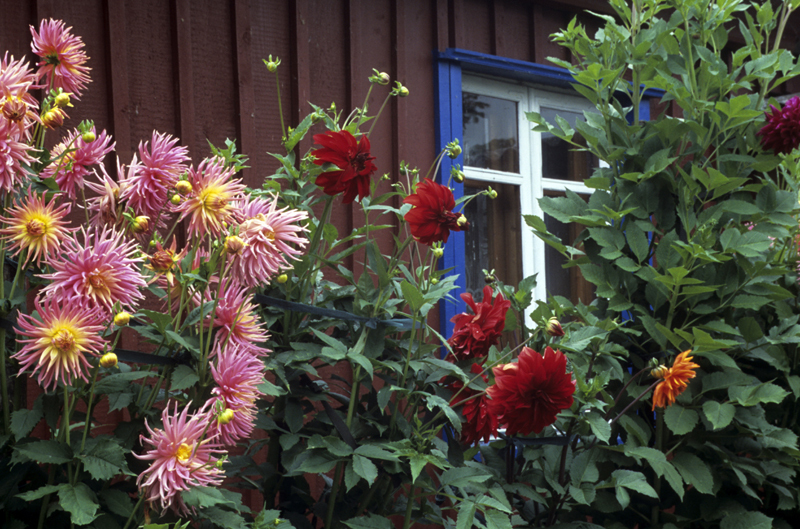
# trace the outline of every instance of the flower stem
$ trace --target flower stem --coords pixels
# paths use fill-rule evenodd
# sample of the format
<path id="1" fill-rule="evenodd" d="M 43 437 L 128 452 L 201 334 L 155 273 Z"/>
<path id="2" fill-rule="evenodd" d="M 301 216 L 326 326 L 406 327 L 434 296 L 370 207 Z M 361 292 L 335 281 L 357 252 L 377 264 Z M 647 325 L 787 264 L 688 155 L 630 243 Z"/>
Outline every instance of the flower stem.
<path id="1" fill-rule="evenodd" d="M 142 495 L 140 490 L 139 498 L 137 502 L 128 519 L 122 529 L 128 529 L 144 499 L 144 495 Z"/>
<path id="2" fill-rule="evenodd" d="M 288 138 L 287 137 L 286 131 L 282 109 L 282 103 L 280 90 L 280 86 L 279 75 L 276 68 L 275 74 L 277 94 L 278 110 L 280 118 L 282 134 L 282 138 L 283 138 L 285 142 Z"/>
<path id="3" fill-rule="evenodd" d="M 10 411 L 8 395 L 8 382 L 6 368 L 6 349 L 5 345 L 6 339 L 6 329 L 0 329 L 0 389 L 2 400 L 3 426 L 3 432 L 10 435 Z"/>
<path id="4" fill-rule="evenodd" d="M 414 501 L 414 488 L 413 483 L 409 485 L 409 492 L 408 494 L 406 510 L 403 523 L 403 529 L 409 529 L 411 522 L 411 518 L 413 513 Z"/>
<path id="5" fill-rule="evenodd" d="M 662 380 L 657 380 L 647 388 L 630 403 L 613 419 L 609 423 L 609 427 L 614 426 L 612 425 L 623 416 L 632 406 L 638 402 L 650 391 L 656 387 Z"/>
<path id="6" fill-rule="evenodd" d="M 369 130 L 366 135 L 369 137 L 376 123 L 388 101 L 391 97 L 391 93 L 388 93 L 378 112 L 374 118 Z"/>

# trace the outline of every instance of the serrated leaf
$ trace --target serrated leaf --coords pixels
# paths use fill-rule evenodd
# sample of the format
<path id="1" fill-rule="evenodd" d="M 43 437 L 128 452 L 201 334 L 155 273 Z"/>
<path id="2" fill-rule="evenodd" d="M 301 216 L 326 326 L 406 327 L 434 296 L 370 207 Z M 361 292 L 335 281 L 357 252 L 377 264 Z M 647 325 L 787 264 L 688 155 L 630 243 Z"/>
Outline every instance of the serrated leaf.
<path id="1" fill-rule="evenodd" d="M 129 495 L 121 490 L 115 489 L 105 489 L 97 493 L 110 511 L 120 516 L 127 518 L 133 510 L 134 505 Z"/>
<path id="2" fill-rule="evenodd" d="M 15 446 L 15 449 L 26 457 L 39 463 L 62 464 L 70 462 L 73 458 L 73 452 L 69 446 L 58 441 L 52 440 L 42 440 Z"/>
<path id="3" fill-rule="evenodd" d="M 121 393 L 113 393 L 108 395 L 109 411 L 113 411 L 123 409 L 127 407 L 134 399 L 134 393 L 123 392 Z"/>
<path id="4" fill-rule="evenodd" d="M 95 392 L 99 394 L 121 393 L 130 388 L 130 382 L 153 375 L 152 371 L 131 371 L 133 372 L 116 373 L 106 376 L 96 382 L 95 388 Z"/>
<path id="5" fill-rule="evenodd" d="M 694 486 L 700 492 L 706 494 L 712 494 L 713 479 L 710 471 L 707 465 L 698 457 L 693 454 L 686 452 L 676 452 L 672 462 L 686 483 Z"/>
<path id="6" fill-rule="evenodd" d="M 664 419 L 666 424 L 672 432 L 678 435 L 683 435 L 692 431 L 699 421 L 699 416 L 696 411 L 682 406 L 677 403 L 667 407 L 664 413 Z"/>
<path id="7" fill-rule="evenodd" d="M 752 406 L 763 403 L 774 403 L 779 404 L 790 393 L 779 386 L 766 381 L 765 383 L 747 387 L 743 386 L 735 386 L 729 387 L 728 392 L 731 401 L 735 401 L 742 406 Z"/>
<path id="8" fill-rule="evenodd" d="M 30 410 L 26 409 L 21 409 L 12 413 L 11 418 L 11 431 L 17 440 L 21 439 L 28 435 L 44 416 L 43 410 L 42 399 L 38 397 Z"/>
<path id="9" fill-rule="evenodd" d="M 345 466 L 344 479 L 347 491 L 351 490 L 355 486 L 357 485 L 361 478 L 355 471 L 353 467 L 353 460 L 347 462 L 347 465 Z"/>
<path id="10" fill-rule="evenodd" d="M 224 504 L 233 504 L 230 500 L 224 496 L 220 490 L 214 487 L 200 486 L 202 487 L 193 487 L 187 490 L 181 492 L 182 498 L 187 505 L 203 508 L 211 507 L 215 505 Z"/>
<path id="11" fill-rule="evenodd" d="M 611 434 L 611 428 L 608 421 L 601 415 L 593 410 L 585 414 L 593 433 L 596 437 L 604 442 L 608 442 Z"/>
<path id="12" fill-rule="evenodd" d="M 378 472 L 377 468 L 373 462 L 367 458 L 359 455 L 354 455 L 352 461 L 353 469 L 359 476 L 363 478 L 371 485 L 377 477 Z"/>
<path id="13" fill-rule="evenodd" d="M 96 443 L 85 455 L 80 456 L 83 461 L 85 469 L 91 474 L 92 478 L 101 481 L 108 480 L 120 474 L 129 473 L 125 457 L 126 452 L 122 446 L 114 439 L 108 438 L 100 438 Z"/>
<path id="14" fill-rule="evenodd" d="M 203 517 L 206 518 L 218 526 L 227 529 L 250 529 L 244 518 L 238 513 L 227 510 L 220 509 L 219 507 L 210 507 L 203 510 Z"/>
<path id="15" fill-rule="evenodd" d="M 97 504 L 95 495 L 87 485 L 81 482 L 73 486 L 65 484 L 61 487 L 58 493 L 61 507 L 71 515 L 71 522 L 77 525 L 86 525 L 92 522 L 96 518 L 99 505 Z"/>
<path id="16" fill-rule="evenodd" d="M 612 476 L 615 478 L 615 487 L 624 487 L 628 489 L 633 490 L 650 497 L 654 498 L 658 498 L 658 495 L 651 485 L 647 481 L 645 475 L 639 472 L 621 469 L 613 471 Z"/>
<path id="17" fill-rule="evenodd" d="M 482 469 L 470 466 L 463 466 L 449 469 L 442 473 L 440 480 L 442 485 L 448 485 L 455 488 L 460 488 L 467 487 L 476 483 L 484 482 L 491 477 L 489 473 Z"/>
<path id="18" fill-rule="evenodd" d="M 735 414 L 735 407 L 729 403 L 721 403 L 714 401 L 706 401 L 703 405 L 703 411 L 706 417 L 713 426 L 715 430 L 724 428 L 730 424 Z"/>
<path id="19" fill-rule="evenodd" d="M 738 512 L 734 514 L 730 514 L 721 520 L 720 525 L 720 529 L 769 529 L 773 528 L 772 519 L 763 513 L 750 511 L 752 512 Z"/>
<path id="20" fill-rule="evenodd" d="M 172 374 L 170 389 L 176 391 L 180 391 L 194 386 L 199 380 L 199 378 L 194 369 L 186 365 L 178 365 L 174 370 Z"/>
<path id="21" fill-rule="evenodd" d="M 497 510 L 486 510 L 484 513 L 487 529 L 513 529 L 509 515 Z"/>
<path id="22" fill-rule="evenodd" d="M 471 529 L 473 526 L 474 519 L 477 506 L 472 501 L 462 501 L 460 504 L 456 522 L 456 529 Z"/>
<path id="23" fill-rule="evenodd" d="M 388 518 L 378 515 L 367 513 L 366 515 L 344 521 L 343 523 L 352 529 L 394 529 L 394 526 Z"/>
<path id="24" fill-rule="evenodd" d="M 27 502 L 32 502 L 41 498 L 47 495 L 58 491 L 64 484 L 59 485 L 46 485 L 37 489 L 20 494 L 16 496 Z"/>

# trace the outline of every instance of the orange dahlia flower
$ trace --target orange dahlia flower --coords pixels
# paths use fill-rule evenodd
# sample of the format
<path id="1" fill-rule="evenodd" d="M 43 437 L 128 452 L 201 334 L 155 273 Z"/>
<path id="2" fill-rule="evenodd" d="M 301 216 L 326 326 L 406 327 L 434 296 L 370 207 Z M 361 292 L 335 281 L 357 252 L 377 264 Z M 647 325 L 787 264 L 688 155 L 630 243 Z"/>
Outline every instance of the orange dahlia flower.
<path id="1" fill-rule="evenodd" d="M 664 408 L 674 403 L 677 396 L 681 394 L 687 386 L 689 379 L 693 378 L 697 375 L 694 370 L 700 366 L 691 361 L 693 357 L 688 355 L 691 351 L 690 349 L 679 354 L 676 358 L 672 367 L 668 369 L 663 373 L 662 380 L 656 387 L 653 396 L 653 402 L 652 411 L 658 407 Z"/>

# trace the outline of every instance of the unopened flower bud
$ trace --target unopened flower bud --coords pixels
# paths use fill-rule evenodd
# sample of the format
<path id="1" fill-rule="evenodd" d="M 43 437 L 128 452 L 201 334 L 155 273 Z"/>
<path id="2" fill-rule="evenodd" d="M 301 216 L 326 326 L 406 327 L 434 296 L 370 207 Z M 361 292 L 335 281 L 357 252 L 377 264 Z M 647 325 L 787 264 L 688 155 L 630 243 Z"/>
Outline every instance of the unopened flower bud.
<path id="1" fill-rule="evenodd" d="M 273 61 L 272 55 L 270 54 L 268 59 L 263 61 L 266 65 L 269 72 L 273 73 L 277 71 L 277 69 L 281 62 L 280 58 L 276 57 Z"/>
<path id="2" fill-rule="evenodd" d="M 650 374 L 655 378 L 663 378 L 668 374 L 669 370 L 666 366 L 662 365 L 660 365 L 655 368 L 651 370 Z"/>
<path id="3" fill-rule="evenodd" d="M 432 249 L 434 257 L 439 258 L 441 258 L 442 257 L 444 252 L 443 249 L 443 248 L 438 247 Z"/>
<path id="4" fill-rule="evenodd" d="M 8 99 L 1 105 L 3 117 L 14 123 L 20 122 L 25 116 L 27 112 L 27 105 L 17 97 L 12 97 Z"/>
<path id="5" fill-rule="evenodd" d="M 156 247 L 157 243 L 157 241 L 155 240 L 150 240 L 149 245 L 149 247 L 154 248 Z"/>
<path id="6" fill-rule="evenodd" d="M 288 275 L 284 273 L 282 274 L 280 274 L 276 279 L 278 283 L 283 284 L 287 282 L 288 280 Z"/>
<path id="7" fill-rule="evenodd" d="M 60 92 L 54 99 L 55 104 L 58 108 L 62 108 L 68 106 L 72 106 L 70 99 L 70 93 L 64 92 Z"/>
<path id="8" fill-rule="evenodd" d="M 370 82 L 375 83 L 382 85 L 388 85 L 391 81 L 389 74 L 384 72 L 380 72 L 374 69 L 373 68 L 374 75 L 370 76 L 369 79 Z"/>
<path id="9" fill-rule="evenodd" d="M 49 129 L 54 129 L 63 125 L 65 114 L 61 109 L 57 108 L 53 108 L 41 116 L 42 123 Z"/>
<path id="10" fill-rule="evenodd" d="M 462 148 L 457 144 L 452 146 L 452 147 L 448 149 L 448 155 L 451 159 L 455 159 L 456 158 L 462 153 Z"/>
<path id="11" fill-rule="evenodd" d="M 149 227 L 149 216 L 138 216 L 131 222 L 131 229 L 136 233 L 143 233 L 147 231 Z"/>
<path id="12" fill-rule="evenodd" d="M 222 468 L 224 464 L 224 460 L 220 459 L 215 462 L 216 469 L 217 468 L 221 469 Z"/>
<path id="13" fill-rule="evenodd" d="M 112 368 L 118 366 L 118 358 L 116 354 L 112 352 L 107 352 L 101 357 L 99 362 L 102 367 L 107 368 Z"/>
<path id="14" fill-rule="evenodd" d="M 398 89 L 398 95 L 401 97 L 406 97 L 409 95 L 409 91 L 407 87 L 403 86 Z"/>
<path id="15" fill-rule="evenodd" d="M 457 224 L 462 227 L 468 223 L 468 221 L 466 217 L 462 213 L 457 220 Z"/>
<path id="16" fill-rule="evenodd" d="M 235 413 L 234 409 L 227 408 L 219 413 L 217 416 L 218 423 L 223 425 L 229 423 L 233 420 Z"/>
<path id="17" fill-rule="evenodd" d="M 171 205 L 172 204 L 176 206 L 180 204 L 181 203 L 181 199 L 180 195 L 176 194 L 170 198 Z"/>
<path id="18" fill-rule="evenodd" d="M 547 322 L 545 330 L 548 335 L 552 337 L 559 337 L 564 336 L 564 332 L 562 327 L 559 321 L 556 317 L 551 317 Z"/>
<path id="19" fill-rule="evenodd" d="M 488 284 L 494 283 L 496 281 L 496 277 L 492 271 L 491 273 L 487 273 L 484 278 L 485 283 Z"/>
<path id="20" fill-rule="evenodd" d="M 176 183 L 175 188 L 177 192 L 181 195 L 186 195 L 192 192 L 193 188 L 191 183 L 186 180 L 181 180 Z"/>
<path id="21" fill-rule="evenodd" d="M 224 249 L 228 254 L 233 255 L 241 255 L 243 250 L 247 245 L 239 236 L 235 235 L 231 235 L 225 238 Z"/>
<path id="22" fill-rule="evenodd" d="M 120 327 L 127 326 L 130 320 L 131 316 L 127 311 L 121 311 L 114 316 L 114 324 Z"/>
<path id="23" fill-rule="evenodd" d="M 496 199 L 498 195 L 497 191 L 489 187 L 488 192 L 487 192 L 490 199 Z"/>
<path id="24" fill-rule="evenodd" d="M 430 281 L 431 284 L 434 285 L 438 284 L 438 279 L 436 278 L 431 278 Z"/>
<path id="25" fill-rule="evenodd" d="M 466 176 L 464 172 L 454 167 L 452 168 L 451 169 L 451 177 L 452 175 L 454 181 L 458 183 L 463 183 L 465 179 Z"/>

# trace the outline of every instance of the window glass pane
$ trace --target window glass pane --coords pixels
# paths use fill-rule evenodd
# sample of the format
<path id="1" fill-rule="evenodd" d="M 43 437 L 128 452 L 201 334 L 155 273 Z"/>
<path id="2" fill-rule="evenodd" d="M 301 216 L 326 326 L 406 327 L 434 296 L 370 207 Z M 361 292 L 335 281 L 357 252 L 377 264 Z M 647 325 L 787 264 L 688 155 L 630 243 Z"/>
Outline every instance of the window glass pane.
<path id="1" fill-rule="evenodd" d="M 517 112 L 517 102 L 488 96 L 464 92 L 462 100 L 463 134 L 463 149 L 465 166 L 508 172 L 519 173 L 519 150 Z"/>
<path id="2" fill-rule="evenodd" d="M 595 297 L 593 285 L 584 279 L 578 267 L 562 268 L 567 259 L 550 246 L 545 245 L 545 269 L 546 287 L 548 295 L 558 295 L 567 298 L 574 304 L 581 302 L 587 306 Z M 572 245 L 582 229 L 582 225 L 575 223 L 562 223 L 545 214 L 544 220 L 549 232 L 557 236 L 567 245 Z M 547 192 L 547 196 L 565 196 L 565 193 Z"/>
<path id="3" fill-rule="evenodd" d="M 519 187 L 515 185 L 492 183 L 492 187 L 498 192 L 498 197 L 493 200 L 485 196 L 476 197 L 467 204 L 463 212 L 470 224 L 470 228 L 465 234 L 466 257 L 465 268 L 466 290 L 471 293 L 476 301 L 480 301 L 485 283 L 483 270 L 491 271 L 493 268 L 498 279 L 507 284 L 517 285 L 522 278 L 521 233 L 521 221 Z M 485 189 L 488 184 L 477 181 L 467 181 L 464 185 L 464 195 L 474 195 Z"/>
<path id="4" fill-rule="evenodd" d="M 597 166 L 597 159 L 588 152 L 576 151 L 573 146 L 549 133 L 541 133 L 542 165 L 542 176 L 546 178 L 575 181 L 582 181 L 591 176 L 592 169 Z M 545 120 L 550 123 L 556 123 L 556 115 L 563 118 L 574 128 L 576 120 L 583 119 L 582 113 L 554 109 L 541 106 L 540 113 Z M 576 139 L 580 139 L 576 133 Z"/>

